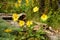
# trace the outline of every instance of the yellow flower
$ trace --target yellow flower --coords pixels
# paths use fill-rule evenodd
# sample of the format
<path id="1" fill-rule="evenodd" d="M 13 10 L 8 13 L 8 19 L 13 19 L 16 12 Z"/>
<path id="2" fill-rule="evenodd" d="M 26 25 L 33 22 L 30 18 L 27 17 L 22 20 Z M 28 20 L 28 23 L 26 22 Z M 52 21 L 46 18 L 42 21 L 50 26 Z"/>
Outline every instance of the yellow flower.
<path id="1" fill-rule="evenodd" d="M 28 1 L 30 0 L 26 0 L 26 3 L 30 2 Z"/>
<path id="2" fill-rule="evenodd" d="M 26 0 L 26 7 L 29 3 L 29 0 Z"/>
<path id="3" fill-rule="evenodd" d="M 21 20 L 19 20 L 19 25 L 20 27 L 24 26 L 25 22 Z"/>
<path id="4" fill-rule="evenodd" d="M 41 20 L 46 21 L 48 18 L 49 17 L 45 14 L 44 13 L 41 17 Z"/>
<path id="5" fill-rule="evenodd" d="M 34 4 L 34 0 L 32 0 L 32 7 Z"/>
<path id="6" fill-rule="evenodd" d="M 11 29 L 7 29 L 3 31 L 6 32 L 8 33 L 13 31 Z"/>
<path id="7" fill-rule="evenodd" d="M 19 3 L 15 3 L 15 7 L 17 8 L 21 5 Z"/>
<path id="8" fill-rule="evenodd" d="M 26 25 L 29 27 L 31 27 L 29 26 L 33 24 L 33 22 L 31 21 L 27 21 Z"/>
<path id="9" fill-rule="evenodd" d="M 18 0 L 18 3 L 21 3 L 21 0 Z"/>
<path id="10" fill-rule="evenodd" d="M 13 13 L 12 17 L 13 19 L 13 21 L 18 21 L 19 16 L 18 15 L 17 13 Z"/>
<path id="11" fill-rule="evenodd" d="M 33 12 L 37 12 L 39 9 L 37 6 L 33 8 Z"/>

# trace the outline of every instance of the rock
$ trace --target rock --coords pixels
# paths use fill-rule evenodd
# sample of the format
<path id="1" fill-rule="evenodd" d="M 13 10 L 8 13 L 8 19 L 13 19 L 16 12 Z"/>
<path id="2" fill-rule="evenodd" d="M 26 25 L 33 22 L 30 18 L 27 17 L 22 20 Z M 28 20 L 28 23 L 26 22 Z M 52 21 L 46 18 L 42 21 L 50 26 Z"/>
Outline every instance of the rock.
<path id="1" fill-rule="evenodd" d="M 51 35 L 49 36 L 51 40 L 58 40 L 58 37 L 55 35 Z"/>
<path id="2" fill-rule="evenodd" d="M 39 30 L 40 28 L 40 26 L 39 25 L 35 25 L 33 30 Z"/>

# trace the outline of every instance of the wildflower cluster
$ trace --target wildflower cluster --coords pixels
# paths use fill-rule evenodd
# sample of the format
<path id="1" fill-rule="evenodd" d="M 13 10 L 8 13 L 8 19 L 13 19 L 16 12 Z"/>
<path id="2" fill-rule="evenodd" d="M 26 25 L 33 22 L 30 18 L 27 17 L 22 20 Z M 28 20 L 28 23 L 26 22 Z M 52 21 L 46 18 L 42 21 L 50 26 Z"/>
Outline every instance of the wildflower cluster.
<path id="1" fill-rule="evenodd" d="M 21 4 L 22 0 L 18 0 L 15 4 L 16 9 L 17 8 L 21 6 Z"/>
<path id="2" fill-rule="evenodd" d="M 25 25 L 26 24 L 29 28 L 30 26 L 31 25 L 33 24 L 33 22 L 28 20 L 26 23 L 24 23 L 26 22 L 22 20 L 18 20 L 19 16 L 17 13 L 13 13 L 12 17 L 14 22 L 20 21 L 19 22 L 19 26 L 21 27 Z"/>

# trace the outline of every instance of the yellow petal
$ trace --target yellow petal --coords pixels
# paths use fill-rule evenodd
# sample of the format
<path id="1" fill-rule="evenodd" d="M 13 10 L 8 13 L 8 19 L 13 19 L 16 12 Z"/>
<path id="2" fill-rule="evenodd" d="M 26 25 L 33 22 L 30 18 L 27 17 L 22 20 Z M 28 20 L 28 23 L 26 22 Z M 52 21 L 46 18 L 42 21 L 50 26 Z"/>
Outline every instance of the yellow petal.
<path id="1" fill-rule="evenodd" d="M 33 12 L 37 12 L 39 9 L 37 6 L 33 8 Z"/>
<path id="2" fill-rule="evenodd" d="M 48 18 L 48 16 L 44 14 L 41 16 L 41 20 L 46 21 Z"/>
<path id="3" fill-rule="evenodd" d="M 7 29 L 3 31 L 6 32 L 8 32 L 6 33 L 13 31 L 11 29 Z"/>
<path id="4" fill-rule="evenodd" d="M 18 15 L 17 13 L 13 13 L 12 17 L 13 19 L 13 21 L 18 21 L 19 16 Z"/>
<path id="5" fill-rule="evenodd" d="M 15 3 L 15 7 L 18 8 L 19 8 L 21 4 L 19 3 Z"/>
<path id="6" fill-rule="evenodd" d="M 21 3 L 21 0 L 18 0 L 18 3 Z"/>
<path id="7" fill-rule="evenodd" d="M 33 24 L 33 22 L 31 21 L 27 21 L 26 25 L 29 26 Z"/>
<path id="8" fill-rule="evenodd" d="M 25 22 L 21 20 L 19 20 L 19 26 L 24 26 Z"/>
<path id="9" fill-rule="evenodd" d="M 26 0 L 26 6 L 28 6 L 29 2 L 29 0 Z"/>

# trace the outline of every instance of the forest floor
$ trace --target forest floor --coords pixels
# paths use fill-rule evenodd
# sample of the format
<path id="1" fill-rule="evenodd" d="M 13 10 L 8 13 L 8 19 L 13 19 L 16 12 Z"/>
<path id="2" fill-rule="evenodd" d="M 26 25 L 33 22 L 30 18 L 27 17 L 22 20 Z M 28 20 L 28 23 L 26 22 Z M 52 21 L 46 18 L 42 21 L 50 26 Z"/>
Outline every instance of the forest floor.
<path id="1" fill-rule="evenodd" d="M 60 40 L 60 29 L 55 30 L 55 29 L 52 28 L 48 30 L 44 29 L 44 30 L 47 34 L 48 37 L 52 40 Z M 18 23 L 16 21 L 15 23 L 11 20 L 7 19 L 6 22 L 7 22 L 11 25 L 18 27 L 19 27 Z M 13 15 L 9 14 L 0 13 L 0 17 L 3 19 L 4 18 L 9 18 Z"/>

